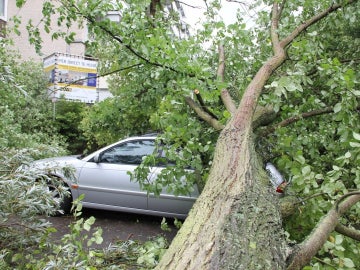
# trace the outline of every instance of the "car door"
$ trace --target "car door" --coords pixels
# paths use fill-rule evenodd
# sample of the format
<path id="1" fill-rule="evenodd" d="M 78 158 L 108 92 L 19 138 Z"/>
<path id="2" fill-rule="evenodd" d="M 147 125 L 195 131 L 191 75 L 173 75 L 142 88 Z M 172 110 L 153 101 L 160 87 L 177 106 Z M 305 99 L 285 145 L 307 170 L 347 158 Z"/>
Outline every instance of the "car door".
<path id="1" fill-rule="evenodd" d="M 175 216 L 184 217 L 186 216 L 199 195 L 196 187 L 195 191 L 188 195 L 181 195 L 175 196 L 174 194 L 167 192 L 165 188 L 164 188 L 158 197 L 153 195 L 154 194 L 149 194 L 148 205 L 148 209 L 151 211 L 157 212 L 158 214 L 162 213 L 166 216 Z"/>
<path id="2" fill-rule="evenodd" d="M 109 209 L 112 207 L 120 208 L 147 209 L 147 195 L 146 191 L 141 191 L 138 183 L 130 181 L 130 177 L 128 173 L 133 171 L 141 162 L 143 157 L 150 154 L 154 151 L 155 145 L 153 140 L 131 140 L 123 142 L 103 151 L 99 154 L 97 162 L 93 159 L 87 162 L 80 173 L 79 180 L 79 194 L 86 195 L 83 201 L 84 205 L 95 207 L 100 205 L 105 206 Z"/>
<path id="3" fill-rule="evenodd" d="M 155 196 L 154 194 L 149 194 L 148 205 L 148 209 L 151 211 L 157 212 L 157 214 L 163 213 L 164 215 L 171 216 L 185 217 L 188 213 L 195 201 L 199 194 L 197 187 L 195 184 L 194 190 L 191 194 L 175 196 L 173 193 L 167 191 L 166 187 L 162 189 L 159 196 Z M 175 164 L 167 160 L 164 164 L 160 164 L 158 168 L 156 169 L 155 176 L 159 174 L 161 170 L 168 166 L 172 166 Z M 159 155 L 166 160 L 165 156 L 164 151 L 159 151 Z M 184 178 L 183 181 L 187 181 Z M 189 170 L 190 172 L 193 170 Z"/>

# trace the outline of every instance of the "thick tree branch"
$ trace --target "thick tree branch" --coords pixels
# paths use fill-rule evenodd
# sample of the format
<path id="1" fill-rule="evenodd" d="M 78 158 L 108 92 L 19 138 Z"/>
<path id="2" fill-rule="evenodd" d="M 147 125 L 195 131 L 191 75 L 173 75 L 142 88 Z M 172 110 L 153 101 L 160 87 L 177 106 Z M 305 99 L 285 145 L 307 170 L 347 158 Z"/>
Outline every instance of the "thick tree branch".
<path id="1" fill-rule="evenodd" d="M 253 128 L 255 129 L 261 126 L 265 126 L 271 123 L 275 120 L 276 116 L 276 114 L 272 106 L 264 106 L 266 107 L 261 106 L 257 106 L 257 107 L 254 113 L 253 122 Z"/>
<path id="2" fill-rule="evenodd" d="M 347 5 L 359 1 L 357 0 L 349 0 L 344 2 L 342 3 L 344 4 L 332 4 L 330 7 L 314 16 L 306 21 L 302 24 L 297 27 L 293 32 L 282 40 L 281 40 L 280 44 L 283 48 L 290 44 L 290 43 L 304 31 L 312 25 L 324 18 L 329 14 Z"/>
<path id="3" fill-rule="evenodd" d="M 271 22 L 270 35 L 273 47 L 274 54 L 276 55 L 279 49 L 279 38 L 278 34 L 279 22 L 281 14 L 281 7 L 279 8 L 277 1 L 274 1 L 272 12 Z"/>
<path id="4" fill-rule="evenodd" d="M 230 95 L 229 91 L 225 88 L 226 89 L 222 89 L 220 93 L 222 101 L 226 108 L 232 116 L 236 111 L 236 105 L 234 101 Z"/>
<path id="5" fill-rule="evenodd" d="M 152 17 L 154 17 L 156 12 L 156 8 L 157 6 L 161 7 L 161 5 L 160 0 L 151 0 L 149 7 L 149 12 Z"/>
<path id="6" fill-rule="evenodd" d="M 327 108 L 315 110 L 308 112 L 303 113 L 297 116 L 294 116 L 284 120 L 280 122 L 275 125 L 269 127 L 262 132 L 262 136 L 265 136 L 273 132 L 278 128 L 287 126 L 293 123 L 303 119 L 311 117 L 329 113 L 333 113 L 333 107 L 329 107 Z"/>
<path id="7" fill-rule="evenodd" d="M 224 127 L 224 125 L 222 124 L 217 120 L 209 114 L 202 109 L 191 97 L 185 97 L 185 99 L 186 103 L 191 107 L 200 118 L 206 122 L 215 129 L 218 130 L 222 130 Z"/>
<path id="8" fill-rule="evenodd" d="M 335 228 L 335 231 L 346 236 L 358 241 L 360 241 L 360 231 L 356 230 L 357 229 L 350 228 L 339 223 L 338 223 Z"/>
<path id="9" fill-rule="evenodd" d="M 217 78 L 222 82 L 224 82 L 225 64 L 225 56 L 224 49 L 223 45 L 219 45 L 218 48 L 219 58 L 219 62 L 217 72 Z"/>
<path id="10" fill-rule="evenodd" d="M 279 41 L 278 31 L 280 18 L 283 6 L 285 1 L 282 2 L 282 6 L 279 7 L 278 1 L 274 1 L 272 9 L 270 33 L 274 56 L 269 59 L 259 70 L 245 91 L 233 120 L 232 125 L 237 128 L 244 129 L 252 119 L 255 111 L 258 98 L 265 84 L 271 75 L 287 58 L 285 49 L 296 37 L 310 26 L 327 16 L 327 15 L 348 4 L 355 2 L 359 0 L 350 0 L 343 4 L 335 4 L 324 11 L 319 13 L 299 26 L 288 36 L 281 41 Z"/>
<path id="11" fill-rule="evenodd" d="M 232 116 L 234 114 L 236 110 L 236 106 L 234 101 L 231 97 L 230 94 L 226 88 L 221 90 L 221 98 L 226 108 Z M 219 63 L 217 73 L 217 78 L 222 82 L 224 82 L 225 64 L 225 56 L 224 49 L 223 45 L 219 45 L 218 52 L 219 50 Z"/>
<path id="12" fill-rule="evenodd" d="M 201 95 L 199 90 L 197 89 L 195 89 L 194 92 L 196 96 L 196 97 L 200 104 L 202 109 L 212 117 L 217 120 L 218 120 L 218 117 L 212 112 L 211 112 L 205 104 L 205 103 Z"/>
<path id="13" fill-rule="evenodd" d="M 109 29 L 103 25 L 102 25 L 98 23 L 96 18 L 89 15 L 83 14 L 79 8 L 76 5 L 72 5 L 72 8 L 76 9 L 79 15 L 83 17 L 85 19 L 91 24 L 97 27 L 102 31 L 108 35 L 114 40 L 115 40 L 127 49 L 134 55 L 146 63 L 153 66 L 164 68 L 171 71 L 178 73 L 185 73 L 178 70 L 177 70 L 172 67 L 165 64 L 161 64 L 150 60 L 137 51 L 132 47 L 128 44 L 124 43 L 124 42 L 121 37 L 120 37 L 116 35 Z M 62 3 L 62 4 L 64 8 L 68 8 L 68 3 L 66 2 L 67 3 Z M 194 77 L 195 75 L 196 74 L 192 74 L 188 73 L 189 74 L 184 74 L 190 77 Z"/>
<path id="14" fill-rule="evenodd" d="M 317 253 L 327 240 L 330 233 L 334 230 L 338 223 L 338 219 L 355 204 L 360 201 L 360 192 L 353 192 L 346 194 L 340 198 L 336 204 L 328 213 L 328 214 L 321 219 L 310 235 L 304 242 L 299 245 L 298 249 L 291 255 L 291 259 L 289 261 L 287 270 L 299 270 L 309 263 L 312 257 Z"/>
<path id="15" fill-rule="evenodd" d="M 231 126 L 237 129 L 244 130 L 252 126 L 252 122 L 255 110 L 257 106 L 258 99 L 261 93 L 264 86 L 270 77 L 277 68 L 283 64 L 286 59 L 286 53 L 284 48 L 279 42 L 278 32 L 278 28 L 280 16 L 279 9 L 277 1 L 274 1 L 272 12 L 271 25 L 270 33 L 272 42 L 273 51 L 274 55 L 270 59 L 266 61 L 258 71 L 246 89 L 243 95 L 239 105 L 235 114 L 232 120 Z"/>
<path id="16" fill-rule="evenodd" d="M 282 0 L 282 2 L 279 7 L 278 11 L 279 17 L 279 19 L 281 19 L 282 13 L 285 7 L 285 5 L 287 0 Z"/>

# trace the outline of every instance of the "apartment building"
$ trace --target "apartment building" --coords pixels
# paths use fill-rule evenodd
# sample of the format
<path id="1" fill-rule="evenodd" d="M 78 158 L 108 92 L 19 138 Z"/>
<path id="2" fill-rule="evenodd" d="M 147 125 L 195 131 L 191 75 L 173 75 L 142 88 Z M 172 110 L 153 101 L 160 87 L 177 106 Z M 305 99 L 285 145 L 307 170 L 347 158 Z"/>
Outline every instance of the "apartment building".
<path id="1" fill-rule="evenodd" d="M 61 95 L 68 99 L 88 103 L 95 103 L 111 96 L 108 90 L 105 78 L 97 78 L 97 73 L 96 68 L 97 64 L 97 60 L 86 57 L 85 52 L 86 48 L 85 43 L 88 37 L 87 27 L 80 28 L 75 25 L 67 31 L 75 33 L 74 40 L 70 45 L 62 39 L 52 39 L 51 34 L 47 33 L 42 26 L 43 22 L 42 7 L 45 0 L 29 0 L 20 8 L 16 7 L 16 0 L 0 0 L 0 27 L 10 29 L 14 26 L 13 16 L 18 17 L 22 22 L 18 28 L 20 35 L 16 34 L 11 31 L 7 31 L 7 37 L 12 39 L 14 45 L 11 49 L 17 51 L 23 61 L 31 61 L 44 63 L 45 72 L 49 75 L 49 97 L 55 102 Z M 42 41 L 41 53 L 37 53 L 34 46 L 29 41 L 29 35 L 25 25 L 30 19 L 33 25 L 39 26 L 40 34 Z M 51 24 L 52 31 L 60 30 L 55 21 Z M 52 61 L 52 65 L 48 64 Z M 64 76 L 66 76 L 66 83 L 64 77 Z"/>
<path id="2" fill-rule="evenodd" d="M 0 27 L 11 29 L 14 25 L 13 16 L 18 17 L 22 22 L 18 28 L 20 36 L 10 31 L 7 35 L 13 40 L 15 49 L 19 52 L 22 60 L 30 60 L 38 62 L 43 62 L 45 70 L 49 77 L 50 88 L 49 89 L 52 100 L 55 100 L 61 96 L 65 96 L 67 99 L 80 101 L 88 103 L 92 103 L 103 100 L 111 95 L 107 88 L 106 79 L 102 77 L 98 78 L 96 70 L 96 59 L 91 59 L 85 55 L 86 48 L 85 43 L 88 38 L 88 32 L 86 27 L 80 28 L 75 24 L 67 31 L 75 33 L 74 40 L 70 45 L 62 39 L 52 39 L 51 33 L 47 33 L 43 28 L 43 20 L 42 8 L 45 0 L 27 0 L 21 8 L 16 7 L 16 0 L 0 0 Z M 29 36 L 26 25 L 29 20 L 35 25 L 39 27 L 41 37 L 43 42 L 40 54 L 36 52 L 35 47 L 28 42 Z M 169 11 L 177 11 L 182 19 L 186 16 L 179 1 L 166 1 L 165 8 Z M 189 34 L 186 23 L 180 23 L 178 27 L 174 27 L 173 31 L 175 35 L 181 38 L 186 38 Z M 114 21 L 120 20 L 120 13 L 117 11 L 108 12 L 108 18 Z M 55 23 L 56 19 L 55 17 L 50 28 L 54 31 L 59 30 L 59 26 Z M 52 1 L 55 5 L 58 1 Z"/>
<path id="3" fill-rule="evenodd" d="M 13 40 L 16 47 L 24 60 L 29 60 L 42 61 L 43 57 L 50 55 L 55 52 L 59 52 L 76 55 L 84 55 L 85 49 L 84 43 L 87 38 L 87 29 L 74 26 L 68 30 L 75 33 L 75 39 L 73 43 L 67 44 L 63 39 L 54 40 L 51 38 L 51 34 L 46 33 L 42 28 L 43 24 L 42 5 L 43 7 L 44 0 L 29 0 L 20 8 L 16 7 L 16 0 L 0 0 L 4 2 L 4 6 L 7 11 L 5 11 L 5 18 L 7 23 L 7 27 L 13 27 L 12 17 L 16 16 L 21 19 L 22 22 L 19 27 L 20 35 L 10 34 L 10 36 Z M 28 35 L 26 27 L 26 23 L 31 19 L 33 25 L 38 25 L 40 30 L 40 35 L 43 40 L 43 47 L 40 55 L 36 53 L 35 48 L 28 41 Z M 51 27 L 54 31 L 59 30 L 60 27 L 54 21 Z"/>
<path id="4" fill-rule="evenodd" d="M 4 37 L 4 35 L 3 30 L 5 29 L 7 18 L 7 0 L 0 0 L 0 38 Z"/>

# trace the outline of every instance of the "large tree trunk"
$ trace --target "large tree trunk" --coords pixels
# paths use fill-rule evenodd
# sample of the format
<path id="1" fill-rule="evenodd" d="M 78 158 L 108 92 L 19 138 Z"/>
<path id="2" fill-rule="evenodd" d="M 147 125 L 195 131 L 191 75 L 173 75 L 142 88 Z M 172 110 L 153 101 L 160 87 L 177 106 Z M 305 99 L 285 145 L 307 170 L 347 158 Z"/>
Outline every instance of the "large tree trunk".
<path id="1" fill-rule="evenodd" d="M 218 141 L 212 169 L 210 176 L 203 192 L 196 202 L 188 217 L 156 269 L 281 269 L 285 269 L 285 242 L 283 238 L 277 196 L 269 186 L 269 181 L 254 150 L 253 145 L 251 126 L 245 129 L 237 129 L 233 127 L 233 122 L 230 122 L 222 132 Z"/>
<path id="2" fill-rule="evenodd" d="M 280 40 L 278 34 L 279 23 L 286 1 L 274 1 L 271 16 L 271 22 L 270 33 L 274 54 L 259 70 L 245 91 L 237 110 L 230 109 L 233 116 L 222 131 L 217 143 L 212 167 L 208 181 L 185 222 L 157 267 L 164 270 L 177 269 L 181 270 L 190 269 L 286 269 L 287 248 L 282 229 L 279 203 L 277 198 L 269 186 L 269 181 L 264 171 L 262 162 L 258 159 L 254 149 L 253 126 L 254 114 L 261 91 L 273 72 L 285 61 L 286 57 L 285 49 L 295 38 L 309 27 L 343 6 L 339 4 L 333 4 L 327 9 L 317 14 L 294 29 L 292 33 Z M 301 262 L 295 267 L 301 267 L 305 262 Z M 349 0 L 348 4 L 357 1 Z"/>
<path id="3" fill-rule="evenodd" d="M 177 269 L 285 269 L 285 243 L 283 239 L 278 201 L 275 195 L 269 189 L 269 181 L 263 169 L 263 165 L 255 153 L 253 137 L 252 122 L 258 99 L 266 82 L 274 70 L 281 65 L 286 58 L 285 50 L 277 45 L 273 55 L 259 70 L 245 91 L 238 108 L 231 119 L 222 131 L 217 142 L 212 168 L 206 186 L 190 212 L 185 222 L 157 267 L 164 270 Z"/>

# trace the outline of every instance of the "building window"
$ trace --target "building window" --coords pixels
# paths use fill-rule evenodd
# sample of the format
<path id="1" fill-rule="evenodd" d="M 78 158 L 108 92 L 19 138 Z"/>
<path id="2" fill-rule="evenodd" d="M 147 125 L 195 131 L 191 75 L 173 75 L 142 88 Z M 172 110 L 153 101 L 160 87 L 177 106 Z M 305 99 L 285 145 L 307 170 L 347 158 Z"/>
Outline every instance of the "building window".
<path id="1" fill-rule="evenodd" d="M 5 20 L 6 22 L 7 8 L 7 0 L 0 0 L 0 19 Z"/>

